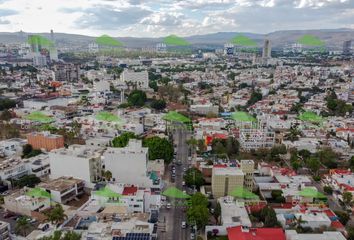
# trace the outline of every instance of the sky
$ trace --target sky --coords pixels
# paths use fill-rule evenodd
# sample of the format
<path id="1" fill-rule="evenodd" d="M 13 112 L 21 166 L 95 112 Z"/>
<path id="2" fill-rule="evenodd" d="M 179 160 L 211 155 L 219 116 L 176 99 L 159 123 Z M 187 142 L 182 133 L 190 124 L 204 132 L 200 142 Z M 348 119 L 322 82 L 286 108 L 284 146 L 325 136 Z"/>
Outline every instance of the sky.
<path id="1" fill-rule="evenodd" d="M 0 0 L 0 32 L 16 32 L 21 30 L 25 32 L 48 32 L 52 29 L 56 32 L 60 32 L 98 36 L 106 34 L 116 37 L 130 36 L 135 37 L 161 37 L 173 34 L 184 36 L 220 32 L 242 32 L 265 33 L 280 30 L 318 29 L 354 28 L 354 0 Z"/>

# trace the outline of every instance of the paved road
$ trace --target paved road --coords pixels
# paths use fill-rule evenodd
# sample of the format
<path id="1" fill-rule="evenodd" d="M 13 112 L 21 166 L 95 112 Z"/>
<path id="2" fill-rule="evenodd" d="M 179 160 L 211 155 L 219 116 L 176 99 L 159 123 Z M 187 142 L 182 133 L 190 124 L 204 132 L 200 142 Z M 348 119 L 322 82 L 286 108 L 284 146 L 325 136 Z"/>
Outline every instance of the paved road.
<path id="1" fill-rule="evenodd" d="M 166 232 L 158 231 L 158 238 L 162 240 L 174 240 L 176 239 L 181 240 L 185 240 L 189 239 L 190 235 L 189 228 L 185 229 L 181 229 L 181 222 L 186 220 L 185 206 L 179 206 L 176 202 L 172 204 L 171 209 L 162 208 L 160 211 L 159 222 L 165 222 L 166 228 Z M 176 177 L 174 183 L 167 181 L 167 187 L 171 186 L 175 186 L 179 189 L 183 189 L 182 183 L 183 179 L 183 168 L 188 168 L 188 154 L 189 150 L 186 142 L 188 135 L 187 131 L 180 129 L 174 132 L 173 137 L 174 144 L 176 145 L 176 160 L 183 163 L 180 165 L 176 165 Z M 170 170 L 168 170 L 166 175 L 170 175 Z"/>

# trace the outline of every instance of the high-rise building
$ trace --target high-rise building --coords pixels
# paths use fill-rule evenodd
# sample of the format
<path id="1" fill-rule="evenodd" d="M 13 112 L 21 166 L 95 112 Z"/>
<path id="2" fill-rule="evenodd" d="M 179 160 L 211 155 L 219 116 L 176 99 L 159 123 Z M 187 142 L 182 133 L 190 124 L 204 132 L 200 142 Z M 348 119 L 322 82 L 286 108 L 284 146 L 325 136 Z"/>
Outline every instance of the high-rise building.
<path id="1" fill-rule="evenodd" d="M 51 29 L 50 35 L 50 39 L 53 44 L 53 45 L 49 47 L 49 52 L 50 60 L 53 61 L 58 61 L 58 52 L 56 46 L 54 35 L 53 29 L 52 31 Z"/>
<path id="2" fill-rule="evenodd" d="M 343 55 L 350 55 L 352 51 L 352 41 L 350 40 L 346 41 L 343 43 Z"/>
<path id="3" fill-rule="evenodd" d="M 244 185 L 244 177 L 245 175 L 240 168 L 232 167 L 218 167 L 214 166 L 212 170 L 212 191 L 213 195 L 216 199 L 220 197 L 228 196 L 237 187 L 243 187 Z"/>
<path id="4" fill-rule="evenodd" d="M 31 46 L 31 49 L 32 53 L 38 53 L 40 50 L 40 43 L 39 45 L 38 39 L 37 37 L 33 35 L 29 35 L 28 38 L 28 40 Z"/>
<path id="5" fill-rule="evenodd" d="M 234 55 L 235 49 L 234 45 L 230 43 L 226 43 L 225 45 L 224 43 L 224 55 L 230 56 Z"/>
<path id="6" fill-rule="evenodd" d="M 263 60 L 267 60 L 267 59 L 271 58 L 271 45 L 270 40 L 266 39 L 265 38 L 263 49 L 262 56 Z"/>
<path id="7" fill-rule="evenodd" d="M 139 89 L 149 89 L 148 82 L 149 81 L 148 72 L 146 71 L 137 72 L 129 70 L 124 70 L 121 75 L 120 77 L 121 81 L 127 83 L 125 84 L 134 86 Z"/>
<path id="8" fill-rule="evenodd" d="M 254 169 L 254 165 L 255 165 L 253 160 L 241 160 L 240 167 L 242 171 L 244 174 L 244 188 L 245 186 L 248 190 L 252 191 L 253 187 L 253 181 Z"/>
<path id="9" fill-rule="evenodd" d="M 167 51 L 167 45 L 164 43 L 159 43 L 157 44 L 156 45 L 156 51 L 158 52 L 162 52 L 163 53 Z"/>

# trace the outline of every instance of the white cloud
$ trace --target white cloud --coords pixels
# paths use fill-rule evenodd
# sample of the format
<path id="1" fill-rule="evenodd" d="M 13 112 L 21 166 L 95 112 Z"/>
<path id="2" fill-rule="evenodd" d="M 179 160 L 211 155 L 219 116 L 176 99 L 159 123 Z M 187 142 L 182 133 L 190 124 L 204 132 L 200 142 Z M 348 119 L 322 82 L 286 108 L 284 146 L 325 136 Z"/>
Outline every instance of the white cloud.
<path id="1" fill-rule="evenodd" d="M 93 35 L 109 34 L 115 36 L 137 36 L 152 37 L 165 36 L 169 34 L 175 34 L 183 36 L 222 31 L 229 31 L 268 32 L 283 29 L 334 28 L 353 26 L 354 1 L 350 0 L 177 0 L 62 0 L 33 0 L 29 1 L 19 0 L 0 0 L 0 31 L 48 32 L 52 29 L 57 32 L 63 32 Z"/>

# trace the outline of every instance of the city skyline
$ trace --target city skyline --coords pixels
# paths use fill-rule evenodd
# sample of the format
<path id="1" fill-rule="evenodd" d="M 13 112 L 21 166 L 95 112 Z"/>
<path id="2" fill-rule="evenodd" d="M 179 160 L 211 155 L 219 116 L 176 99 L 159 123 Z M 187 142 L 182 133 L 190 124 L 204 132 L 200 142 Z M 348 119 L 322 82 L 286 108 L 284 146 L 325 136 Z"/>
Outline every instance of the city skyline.
<path id="1" fill-rule="evenodd" d="M 342 28 L 354 28 L 352 20 L 354 16 L 354 2 L 349 0 L 296 0 L 292 1 L 266 0 L 249 1 L 245 0 L 198 0 L 168 1 L 164 0 L 152 1 L 146 1 L 132 0 L 128 1 L 112 0 L 92 0 L 64 1 L 54 0 L 49 2 L 40 0 L 36 0 L 23 4 L 21 0 L 0 0 L 0 32 L 16 32 L 21 30 L 27 32 L 48 32 L 50 28 L 57 32 L 71 33 L 95 36 L 107 34 L 117 37 L 129 36 L 134 37 L 161 37 L 173 34 L 181 36 L 186 36 L 219 32 L 244 32 L 267 33 L 280 30 L 294 30 Z"/>

